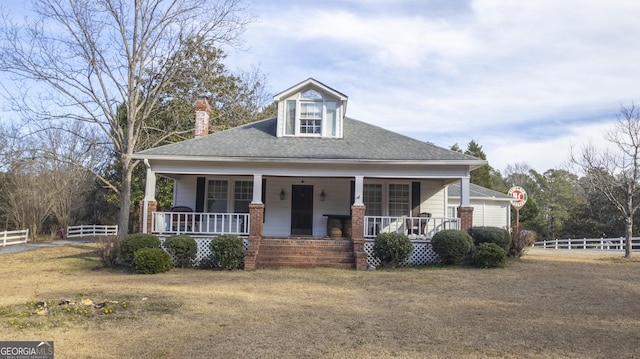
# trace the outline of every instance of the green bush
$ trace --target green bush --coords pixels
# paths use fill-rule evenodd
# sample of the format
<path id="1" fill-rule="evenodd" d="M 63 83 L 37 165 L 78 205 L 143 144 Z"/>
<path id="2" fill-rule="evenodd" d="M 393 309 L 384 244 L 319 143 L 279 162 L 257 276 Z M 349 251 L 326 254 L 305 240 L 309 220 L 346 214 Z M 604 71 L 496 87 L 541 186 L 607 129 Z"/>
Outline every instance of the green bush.
<path id="1" fill-rule="evenodd" d="M 457 230 L 443 230 L 438 232 L 432 237 L 431 242 L 432 248 L 445 264 L 450 264 L 462 262 L 469 254 L 473 248 L 473 239 L 465 231 Z"/>
<path id="2" fill-rule="evenodd" d="M 473 238 L 475 245 L 479 245 L 483 243 L 494 243 L 501 247 L 504 251 L 508 253 L 510 249 L 512 241 L 510 233 L 507 230 L 497 227 L 479 226 L 477 227 L 472 227 L 469 232 L 470 236 Z"/>
<path id="3" fill-rule="evenodd" d="M 120 241 L 119 254 L 121 262 L 129 265 L 133 264 L 134 257 L 134 253 L 138 250 L 142 248 L 160 248 L 160 241 L 158 237 L 154 235 L 141 233 L 137 233 L 129 235 Z"/>
<path id="4" fill-rule="evenodd" d="M 197 243 L 190 235 L 175 235 L 165 239 L 163 245 L 167 252 L 175 258 L 177 266 L 183 268 L 191 266 L 192 262 L 196 257 L 197 253 Z"/>
<path id="5" fill-rule="evenodd" d="M 211 258 L 207 262 L 211 263 L 210 266 L 230 270 L 238 268 L 242 262 L 244 254 L 244 240 L 236 235 L 225 234 L 213 238 L 210 244 L 211 254 Z"/>
<path id="6" fill-rule="evenodd" d="M 142 274 L 151 274 L 167 272 L 173 267 L 171 256 L 166 252 L 160 248 L 141 248 L 134 253 L 134 259 L 133 261 L 135 272 Z"/>
<path id="7" fill-rule="evenodd" d="M 404 261 L 410 256 L 414 249 L 411 241 L 404 233 L 381 233 L 376 236 L 373 251 L 374 256 L 379 259 L 384 267 L 389 267 L 394 268 Z"/>
<path id="8" fill-rule="evenodd" d="M 495 243 L 481 243 L 475 250 L 472 256 L 472 263 L 476 266 L 481 268 L 504 267 L 506 264 L 507 256 L 506 251 Z"/>

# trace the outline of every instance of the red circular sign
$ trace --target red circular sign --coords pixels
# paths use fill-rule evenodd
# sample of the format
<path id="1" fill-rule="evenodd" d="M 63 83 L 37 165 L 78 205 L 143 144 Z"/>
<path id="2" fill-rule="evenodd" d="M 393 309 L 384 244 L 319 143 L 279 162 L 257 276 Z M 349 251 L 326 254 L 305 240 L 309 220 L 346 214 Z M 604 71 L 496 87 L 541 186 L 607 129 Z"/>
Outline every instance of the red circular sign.
<path id="1" fill-rule="evenodd" d="M 510 189 L 509 190 L 508 195 L 514 198 L 511 201 L 511 205 L 517 208 L 521 208 L 522 207 L 526 204 L 527 200 L 527 194 L 525 190 L 521 187 L 519 186 L 515 186 Z"/>

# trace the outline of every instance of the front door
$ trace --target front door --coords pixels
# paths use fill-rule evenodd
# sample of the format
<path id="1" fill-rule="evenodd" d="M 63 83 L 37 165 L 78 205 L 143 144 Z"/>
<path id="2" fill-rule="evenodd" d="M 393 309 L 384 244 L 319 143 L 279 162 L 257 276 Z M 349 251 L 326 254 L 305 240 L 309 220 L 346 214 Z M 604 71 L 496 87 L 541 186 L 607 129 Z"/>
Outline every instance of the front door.
<path id="1" fill-rule="evenodd" d="M 313 211 L 313 185 L 292 185 L 291 206 L 291 235 L 312 235 Z"/>

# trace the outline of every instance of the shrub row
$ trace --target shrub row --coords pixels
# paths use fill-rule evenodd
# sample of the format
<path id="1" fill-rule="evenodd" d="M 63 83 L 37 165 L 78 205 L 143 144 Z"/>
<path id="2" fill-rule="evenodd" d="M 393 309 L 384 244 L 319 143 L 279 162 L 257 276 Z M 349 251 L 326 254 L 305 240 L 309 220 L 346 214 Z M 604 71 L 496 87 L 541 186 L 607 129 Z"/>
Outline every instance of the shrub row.
<path id="1" fill-rule="evenodd" d="M 484 268 L 495 267 L 504 267 L 507 262 L 507 256 L 520 257 L 533 236 L 514 236 L 516 240 L 513 240 L 511 235 L 507 230 L 495 227 L 488 227 L 481 226 L 473 227 L 468 233 L 458 230 L 444 230 L 436 233 L 431 240 L 432 247 L 445 264 L 463 263 L 467 262 L 478 267 Z"/>
<path id="2" fill-rule="evenodd" d="M 511 236 L 507 230 L 495 227 L 480 226 L 470 229 L 469 233 L 459 230 L 445 230 L 437 232 L 431 240 L 432 248 L 445 264 L 468 263 L 482 268 L 497 267 L 504 267 L 507 262 L 507 255 L 520 256 L 522 252 L 522 243 L 529 243 L 517 236 L 518 242 L 514 245 Z M 413 245 L 407 236 L 401 233 L 381 233 L 375 237 L 373 255 L 380 261 L 383 267 L 396 267 L 406 260 L 413 251 Z"/>
<path id="3" fill-rule="evenodd" d="M 166 251 L 161 248 L 161 243 L 158 237 L 153 234 L 131 234 L 121 241 L 119 247 L 119 263 L 133 267 L 136 273 L 149 274 L 166 272 L 172 268 L 174 260 L 176 265 L 183 268 L 191 266 L 197 254 L 197 243 L 193 238 L 187 235 L 179 235 L 168 237 L 163 244 Z M 201 267 L 210 268 L 218 268 L 230 270 L 240 268 L 244 254 L 244 244 L 243 239 L 235 235 L 221 235 L 213 239 L 210 243 L 211 255 L 202 261 Z"/>

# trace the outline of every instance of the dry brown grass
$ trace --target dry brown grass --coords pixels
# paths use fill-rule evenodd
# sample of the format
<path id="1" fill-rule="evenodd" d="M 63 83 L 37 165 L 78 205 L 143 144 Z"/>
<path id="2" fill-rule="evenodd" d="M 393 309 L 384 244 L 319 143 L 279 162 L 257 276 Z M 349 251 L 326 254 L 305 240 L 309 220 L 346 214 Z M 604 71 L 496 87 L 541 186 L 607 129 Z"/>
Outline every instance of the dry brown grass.
<path id="1" fill-rule="evenodd" d="M 100 263 L 94 254 L 95 245 L 85 245 L 45 248 L 30 252 L 0 255 L 1 307 L 10 308 L 35 300 L 57 301 L 66 298 L 91 297 L 95 300 L 124 298 L 132 303 L 131 312 L 75 322 L 50 318 L 46 325 L 20 329 L 8 324 L 8 318 L 0 315 L 0 340 L 54 340 L 57 358 L 431 358 L 640 358 L 640 260 L 621 260 L 621 255 L 559 255 L 555 252 L 535 251 L 505 269 L 481 270 L 457 268 L 413 269 L 371 272 L 325 269 L 282 269 L 226 272 L 180 269 L 157 275 L 138 275 L 112 270 L 93 270 Z M 135 306 L 146 296 L 150 306 Z"/>

